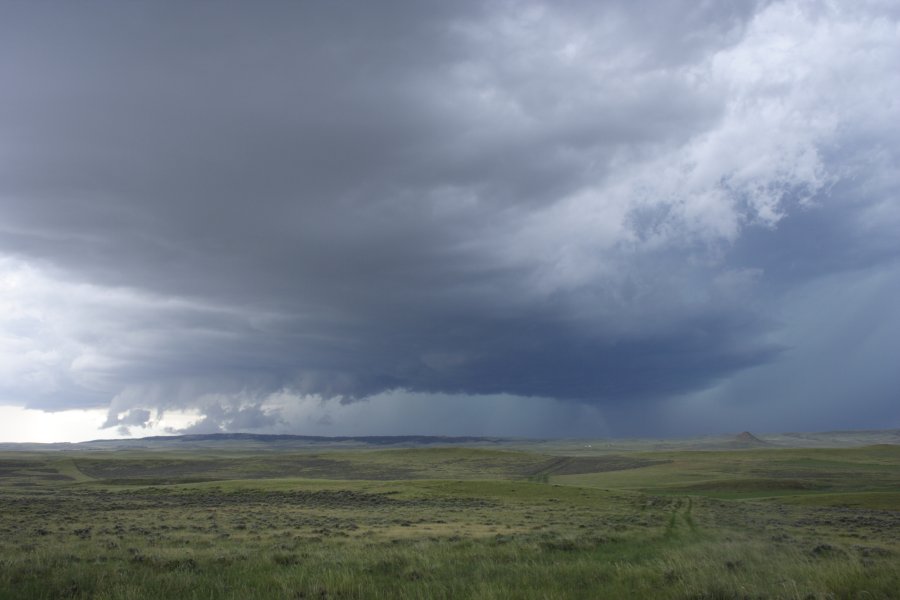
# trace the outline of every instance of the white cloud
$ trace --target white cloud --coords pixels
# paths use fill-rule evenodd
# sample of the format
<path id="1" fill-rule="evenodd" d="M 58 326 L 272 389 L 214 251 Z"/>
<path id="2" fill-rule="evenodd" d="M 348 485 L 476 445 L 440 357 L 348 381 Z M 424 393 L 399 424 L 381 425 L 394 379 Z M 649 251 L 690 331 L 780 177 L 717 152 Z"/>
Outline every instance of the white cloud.
<path id="1" fill-rule="evenodd" d="M 52 270 L 44 269 L 17 259 L 0 255 L 0 402 L 54 409 L 118 405 L 120 396 L 134 396 L 134 389 L 143 389 L 144 399 L 152 398 L 146 392 L 165 384 L 167 373 L 177 372 L 184 357 L 233 340 L 241 328 L 268 327 L 267 315 L 259 312 L 244 312 L 183 299 L 163 297 L 136 289 L 95 285 L 67 280 Z M 161 381 L 146 373 L 155 372 L 162 376 Z"/>
<path id="2" fill-rule="evenodd" d="M 665 296 L 675 303 L 685 298 L 711 298 L 730 269 L 727 252 L 751 228 L 775 229 L 789 214 L 839 203 L 868 203 L 872 221 L 898 215 L 897 204 L 884 188 L 871 195 L 831 196 L 832 186 L 841 181 L 877 179 L 897 170 L 893 157 L 900 139 L 900 73 L 898 24 L 875 11 L 839 3 L 783 2 L 766 5 L 738 32 L 732 31 L 695 59 L 672 63 L 650 54 L 633 55 L 640 42 L 613 47 L 591 47 L 593 21 L 565 20 L 552 10 L 528 11 L 519 18 L 476 27 L 471 36 L 496 50 L 486 62 L 468 66 L 461 90 L 489 90 L 488 99 L 506 98 L 489 111 L 490 122 L 526 118 L 526 123 L 510 127 L 522 137 L 509 142 L 551 148 L 578 140 L 591 140 L 565 155 L 577 184 L 565 195 L 537 206 L 503 212 L 482 242 L 484 257 L 532 274 L 515 292 L 516 297 L 535 295 L 568 305 L 572 313 L 614 323 L 650 320 L 663 323 L 670 308 L 655 301 Z M 589 132 L 580 138 L 564 126 L 568 121 Z M 754 282 L 765 282 L 765 269 L 753 265 Z M 873 148 L 882 148 L 876 173 L 871 169 Z M 529 80 L 546 87 L 542 94 L 532 91 Z M 637 132 L 649 123 L 656 128 L 646 136 Z M 495 141 L 505 136 L 486 128 Z M 672 310 L 668 316 L 678 319 L 683 311 Z M 532 35 L 538 21 L 542 35 Z M 580 290 L 602 290 L 580 296 Z M 542 75 L 554 73 L 549 84 Z M 678 108 L 667 114 L 667 104 Z"/>

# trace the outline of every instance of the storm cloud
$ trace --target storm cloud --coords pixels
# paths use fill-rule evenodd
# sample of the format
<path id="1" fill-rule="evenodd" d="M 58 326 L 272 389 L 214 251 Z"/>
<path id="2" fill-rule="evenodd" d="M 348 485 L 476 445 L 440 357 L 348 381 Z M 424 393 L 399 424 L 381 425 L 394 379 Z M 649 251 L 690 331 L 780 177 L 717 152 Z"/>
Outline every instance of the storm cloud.
<path id="1" fill-rule="evenodd" d="M 759 396 L 778 394 L 798 415 L 823 401 L 832 428 L 854 412 L 849 396 L 871 398 L 871 423 L 898 418 L 885 403 L 900 380 L 876 360 L 858 362 L 841 397 L 773 377 L 791 365 L 812 381 L 832 358 L 853 352 L 859 339 L 842 303 L 820 302 L 809 290 L 831 297 L 851 282 L 883 277 L 862 300 L 882 323 L 896 323 L 898 309 L 888 299 L 900 256 L 900 172 L 900 10 L 880 2 L 397 2 L 382 3 L 8 3 L 0 12 L 0 402 L 46 409 L 109 407 L 108 427 L 139 427 L 168 410 L 192 408 L 202 416 L 192 430 L 272 429 L 290 412 L 288 398 L 390 405 L 385 394 L 445 405 L 448 397 L 544 399 L 572 412 L 588 406 L 622 416 L 623 429 L 658 431 L 672 401 L 747 416 L 773 410 Z M 798 332 L 848 321 L 846 329 L 817 339 Z"/>

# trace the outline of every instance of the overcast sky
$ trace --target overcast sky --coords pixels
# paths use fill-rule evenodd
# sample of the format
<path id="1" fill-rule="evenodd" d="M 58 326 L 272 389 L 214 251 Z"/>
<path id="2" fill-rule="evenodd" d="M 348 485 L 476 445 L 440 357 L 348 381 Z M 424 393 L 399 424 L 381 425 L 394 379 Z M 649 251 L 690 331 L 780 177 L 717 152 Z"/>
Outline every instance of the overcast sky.
<path id="1" fill-rule="evenodd" d="M 767 431 L 900 427 L 900 5 L 891 1 L 679 2 L 675 1 L 415 2 L 7 2 L 0 4 L 0 398 L 6 439 L 68 439 L 185 431 L 236 431 L 329 434 L 468 434 L 548 436 L 662 436 L 746 430 Z M 79 413 L 86 424 L 49 435 L 51 424 Z"/>

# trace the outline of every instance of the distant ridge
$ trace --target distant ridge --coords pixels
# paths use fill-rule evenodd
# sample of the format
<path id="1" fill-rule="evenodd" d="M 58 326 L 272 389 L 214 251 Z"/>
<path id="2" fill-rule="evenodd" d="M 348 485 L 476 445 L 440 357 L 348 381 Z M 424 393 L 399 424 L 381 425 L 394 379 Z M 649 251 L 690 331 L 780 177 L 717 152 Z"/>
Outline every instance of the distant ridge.
<path id="1" fill-rule="evenodd" d="M 748 431 L 744 431 L 736 436 L 735 441 L 740 444 L 749 446 L 754 445 L 762 445 L 766 446 L 771 444 L 760 439 Z"/>
<path id="2" fill-rule="evenodd" d="M 100 439 L 82 443 L 87 444 L 118 443 L 128 442 L 173 443 L 220 442 L 237 441 L 267 443 L 278 442 L 339 443 L 344 442 L 380 445 L 416 444 L 414 445 L 478 443 L 506 441 L 506 438 L 499 438 L 468 436 L 436 436 L 414 435 L 380 436 L 314 436 L 287 434 L 213 433 L 215 434 L 192 434 L 165 436 L 152 436 L 129 439 Z"/>
<path id="3" fill-rule="evenodd" d="M 728 436 L 715 436 L 708 438 L 703 438 L 693 443 L 679 446 L 684 449 L 703 450 L 743 450 L 757 448 L 768 448 L 787 445 L 791 445 L 761 439 L 755 435 L 748 431 L 744 431 L 739 434 Z M 659 450 L 665 448 L 665 443 L 656 445 Z M 679 447 L 672 442 L 669 447 L 674 448 Z"/>
<path id="4" fill-rule="evenodd" d="M 772 448 L 837 448 L 879 445 L 900 445 L 900 429 L 880 430 L 851 430 L 820 432 L 767 433 L 758 435 L 750 432 L 665 439 L 537 438 L 486 436 L 438 436 L 416 435 L 372 436 L 324 436 L 280 434 L 231 433 L 193 434 L 121 439 L 100 439 L 82 442 L 34 443 L 0 442 L 0 451 L 114 451 L 119 449 L 200 450 L 244 449 L 256 451 L 313 450 L 328 450 L 404 448 L 447 446 L 504 449 L 514 451 L 537 451 L 560 456 L 590 455 L 653 450 L 662 451 L 693 450 L 704 451 L 765 449 Z"/>

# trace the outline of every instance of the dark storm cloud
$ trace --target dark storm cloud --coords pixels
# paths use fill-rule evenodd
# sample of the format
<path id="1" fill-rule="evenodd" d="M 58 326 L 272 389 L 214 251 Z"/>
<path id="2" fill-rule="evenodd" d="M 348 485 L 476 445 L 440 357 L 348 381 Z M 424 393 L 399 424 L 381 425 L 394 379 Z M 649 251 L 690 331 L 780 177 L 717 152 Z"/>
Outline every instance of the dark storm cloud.
<path id="1" fill-rule="evenodd" d="M 276 414 L 266 412 L 258 405 L 251 405 L 238 408 L 227 408 L 219 404 L 211 404 L 204 407 L 204 417 L 185 428 L 179 429 L 171 429 L 169 433 L 186 434 L 202 434 L 219 433 L 225 431 L 246 431 L 272 427 L 282 422 Z"/>
<path id="2" fill-rule="evenodd" d="M 325 4 L 149 3 L 9 4 L 0 11 L 0 250 L 87 297 L 80 309 L 55 305 L 68 324 L 29 338 L 71 341 L 40 386 L 14 386 L 16 397 L 47 408 L 113 402 L 118 408 L 204 406 L 204 428 L 272 426 L 276 421 L 257 404 L 202 404 L 199 396 L 288 389 L 304 394 L 359 400 L 393 388 L 432 393 L 509 394 L 606 403 L 648 401 L 707 388 L 744 369 L 777 360 L 786 346 L 770 334 L 780 326 L 771 307 L 785 288 L 841 268 L 854 250 L 857 265 L 897 256 L 896 244 L 865 218 L 879 203 L 895 219 L 890 200 L 870 172 L 850 186 L 841 175 L 873 135 L 889 158 L 897 145 L 890 132 L 847 124 L 852 99 L 816 100 L 833 89 L 825 68 L 795 69 L 814 55 L 816 20 L 846 21 L 863 32 L 878 14 L 806 4 L 730 3 L 363 3 L 333 2 Z M 758 37 L 794 27 L 812 45 L 793 62 Z M 110 426 L 135 420 L 111 411 Z M 868 74 L 889 91 L 882 68 Z"/>

